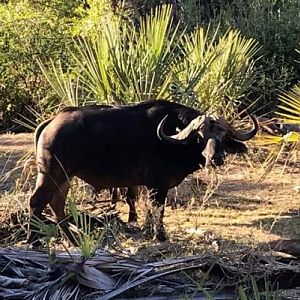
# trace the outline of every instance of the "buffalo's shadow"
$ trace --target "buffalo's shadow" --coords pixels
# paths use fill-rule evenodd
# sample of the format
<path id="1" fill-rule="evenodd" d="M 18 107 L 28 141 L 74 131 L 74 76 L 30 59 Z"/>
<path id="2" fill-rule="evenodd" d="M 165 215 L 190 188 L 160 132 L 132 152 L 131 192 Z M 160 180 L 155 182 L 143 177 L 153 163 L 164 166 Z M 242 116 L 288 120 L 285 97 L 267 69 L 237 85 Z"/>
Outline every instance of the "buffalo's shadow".
<path id="1" fill-rule="evenodd" d="M 223 183 L 214 191 L 210 197 L 206 197 L 208 187 L 204 184 L 198 185 L 193 181 L 189 182 L 185 182 L 178 187 L 176 191 L 173 189 L 169 191 L 167 202 L 166 204 L 170 206 L 174 209 L 177 208 L 188 208 L 191 204 L 196 206 L 194 207 L 208 208 L 206 207 L 228 208 L 238 210 L 255 210 L 260 205 L 266 205 L 271 204 L 271 201 L 260 197 L 253 196 L 253 193 L 246 193 L 252 191 L 270 188 L 273 185 L 266 183 L 249 183 L 245 184 L 244 182 L 236 181 L 231 181 Z M 238 192 L 239 190 L 241 194 L 234 194 L 234 192 Z"/>
<path id="2" fill-rule="evenodd" d="M 273 217 L 268 217 L 256 220 L 252 222 L 249 226 L 253 226 L 258 228 L 262 228 L 263 230 L 279 236 L 283 239 L 291 240 L 300 239 L 300 211 L 296 210 L 292 210 L 281 214 L 277 216 Z"/>

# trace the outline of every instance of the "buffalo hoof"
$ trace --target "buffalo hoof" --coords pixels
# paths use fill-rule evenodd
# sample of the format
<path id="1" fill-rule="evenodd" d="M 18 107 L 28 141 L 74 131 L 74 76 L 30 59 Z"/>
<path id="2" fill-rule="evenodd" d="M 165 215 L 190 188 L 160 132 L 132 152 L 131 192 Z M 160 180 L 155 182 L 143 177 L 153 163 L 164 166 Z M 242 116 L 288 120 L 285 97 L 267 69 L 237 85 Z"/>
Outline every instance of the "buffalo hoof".
<path id="1" fill-rule="evenodd" d="M 128 221 L 129 223 L 133 222 L 137 222 L 137 214 L 135 213 L 129 213 Z"/>
<path id="2" fill-rule="evenodd" d="M 164 228 L 160 228 L 162 229 L 157 230 L 156 234 L 155 239 L 160 242 L 163 242 L 167 240 L 167 236 L 166 232 Z"/>
<path id="3" fill-rule="evenodd" d="M 144 235 L 146 239 L 153 239 L 154 237 L 154 228 L 152 223 L 147 223 L 143 225 L 142 230 Z"/>

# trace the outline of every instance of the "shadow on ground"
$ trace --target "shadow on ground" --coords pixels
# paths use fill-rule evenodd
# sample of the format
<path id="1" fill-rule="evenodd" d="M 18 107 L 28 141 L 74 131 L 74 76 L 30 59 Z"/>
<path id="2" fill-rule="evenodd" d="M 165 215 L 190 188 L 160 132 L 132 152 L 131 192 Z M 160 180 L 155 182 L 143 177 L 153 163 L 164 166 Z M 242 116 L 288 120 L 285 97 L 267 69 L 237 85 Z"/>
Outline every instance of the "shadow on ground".
<path id="1" fill-rule="evenodd" d="M 209 207 L 214 208 L 222 208 L 240 210 L 254 210 L 258 208 L 258 206 L 271 204 L 270 200 L 262 197 L 254 192 L 257 191 L 267 190 L 272 191 L 273 186 L 269 183 L 248 183 L 241 181 L 230 181 L 222 183 L 215 191 L 208 191 L 206 186 L 202 184 L 198 187 L 191 181 L 189 182 L 185 182 L 179 186 L 178 190 L 170 190 L 168 198 L 167 204 L 173 208 L 186 208 L 193 204 L 197 207 L 205 208 Z M 213 194 L 207 197 L 211 193 Z"/>
<path id="2" fill-rule="evenodd" d="M 275 217 L 262 218 L 252 222 L 251 226 L 262 229 L 270 233 L 275 234 L 279 236 L 283 239 L 300 239 L 300 211 L 296 210 L 292 210 L 294 211 L 285 212 Z"/>

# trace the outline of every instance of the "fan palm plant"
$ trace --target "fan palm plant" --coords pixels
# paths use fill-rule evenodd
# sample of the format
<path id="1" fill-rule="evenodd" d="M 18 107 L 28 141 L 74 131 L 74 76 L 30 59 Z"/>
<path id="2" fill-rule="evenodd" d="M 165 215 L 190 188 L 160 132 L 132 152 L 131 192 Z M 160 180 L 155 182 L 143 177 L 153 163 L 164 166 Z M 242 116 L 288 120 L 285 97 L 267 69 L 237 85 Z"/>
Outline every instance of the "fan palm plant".
<path id="1" fill-rule="evenodd" d="M 115 103 L 136 102 L 151 98 L 155 98 L 166 97 L 168 85 L 171 77 L 171 63 L 178 55 L 175 50 L 174 43 L 178 33 L 178 26 L 172 27 L 171 6 L 163 6 L 155 9 L 152 14 L 140 20 L 140 28 L 136 29 L 132 23 L 121 23 L 120 18 L 112 24 L 103 21 L 101 25 L 103 29 L 92 39 L 85 38 L 77 42 L 77 52 L 73 54 L 75 61 L 81 66 L 81 73 L 80 77 L 83 84 L 99 102 Z"/>
<path id="2" fill-rule="evenodd" d="M 58 61 L 56 65 L 51 59 L 47 66 L 38 58 L 38 63 L 43 74 L 49 83 L 51 87 L 58 97 L 59 97 L 60 101 L 66 105 L 77 106 L 85 104 L 85 98 L 80 95 L 81 88 L 78 76 L 76 76 L 70 72 L 64 72 L 63 70 L 61 61 Z"/>
<path id="3" fill-rule="evenodd" d="M 279 136 L 263 135 L 259 136 L 257 140 L 259 145 L 267 145 L 271 148 L 263 166 L 264 172 L 262 178 L 264 178 L 278 160 L 282 158 L 285 153 L 285 166 L 290 162 L 295 162 L 299 159 L 300 141 L 300 131 L 299 133 L 300 125 L 300 83 L 297 83 L 291 90 L 286 92 L 282 92 L 279 96 L 279 100 L 280 102 L 278 106 L 279 110 L 275 113 L 279 116 L 280 121 L 283 123 L 297 125 L 293 128 L 298 128 L 297 132 L 293 131 L 292 130 L 283 136 Z M 296 52 L 300 53 L 300 49 L 296 49 Z"/>
<path id="4" fill-rule="evenodd" d="M 61 70 L 55 71 L 52 64 L 49 69 L 41 64 L 43 72 L 58 95 L 63 99 L 69 99 L 68 103 L 72 102 L 81 104 L 90 100 L 104 104 L 138 102 L 143 100 L 163 98 L 181 102 L 198 107 L 206 111 L 217 111 L 224 107 L 225 95 L 232 99 L 240 97 L 253 81 L 255 73 L 254 64 L 254 56 L 258 51 L 257 43 L 252 39 L 244 39 L 238 31 L 230 30 L 224 35 L 218 38 L 218 30 L 213 32 L 200 28 L 191 33 L 187 34 L 179 30 L 179 26 L 172 23 L 172 6 L 165 5 L 157 7 L 147 16 L 141 19 L 138 26 L 119 17 L 109 19 L 104 16 L 96 26 L 101 29 L 89 36 L 81 37 L 75 41 L 75 49 L 71 53 L 76 63 L 79 73 L 70 81 L 71 77 L 61 74 Z M 235 101 L 229 101 L 230 109 L 226 110 L 227 116 L 231 114 L 235 106 Z M 80 96 L 78 100 L 78 95 L 83 95 L 84 99 Z"/>
<path id="5" fill-rule="evenodd" d="M 96 234 L 93 230 L 92 221 L 92 217 L 89 215 L 84 213 L 84 214 L 79 213 L 77 209 L 75 201 L 70 200 L 68 203 L 68 207 L 77 229 L 77 233 L 71 233 L 79 248 L 77 248 L 82 255 L 84 259 L 90 258 L 95 252 L 99 248 L 100 248 L 102 243 L 105 238 L 105 235 L 109 225 L 105 228 Z"/>
<path id="6" fill-rule="evenodd" d="M 221 113 L 228 117 L 233 113 L 236 108 L 236 103 L 234 100 L 242 96 L 252 83 L 255 77 L 254 58 L 259 49 L 257 42 L 253 39 L 247 39 L 241 36 L 239 30 L 229 30 L 221 37 L 217 38 L 218 29 L 211 35 L 207 29 L 206 34 L 202 27 L 184 37 L 183 44 L 187 54 L 179 65 L 178 78 L 181 83 L 187 82 L 189 85 L 188 89 L 192 88 L 197 97 L 191 97 L 186 101 L 193 106 L 197 106 L 206 111 Z M 225 95 L 234 101 L 225 102 Z"/>
<path id="7" fill-rule="evenodd" d="M 300 125 L 300 84 L 298 84 L 291 89 L 291 91 L 283 93 L 280 95 L 279 99 L 281 103 L 278 107 L 283 111 L 281 112 L 276 113 L 281 116 L 284 122 L 292 124 L 295 124 Z"/>

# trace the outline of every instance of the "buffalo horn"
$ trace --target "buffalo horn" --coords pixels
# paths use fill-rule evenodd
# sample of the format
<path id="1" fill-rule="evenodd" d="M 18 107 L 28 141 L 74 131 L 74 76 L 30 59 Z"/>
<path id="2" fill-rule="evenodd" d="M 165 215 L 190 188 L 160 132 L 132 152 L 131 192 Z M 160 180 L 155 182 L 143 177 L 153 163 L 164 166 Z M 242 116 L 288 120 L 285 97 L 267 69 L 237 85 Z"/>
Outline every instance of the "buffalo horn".
<path id="1" fill-rule="evenodd" d="M 245 141 L 249 140 L 255 136 L 255 135 L 258 131 L 259 127 L 258 122 L 254 116 L 250 115 L 249 116 L 253 124 L 253 128 L 251 130 L 244 132 L 246 131 L 239 131 L 234 128 L 228 124 L 228 128 L 229 134 L 232 138 L 241 141 Z"/>
<path id="2" fill-rule="evenodd" d="M 209 118 L 204 115 L 201 115 L 195 118 L 182 130 L 179 133 L 169 136 L 165 134 L 163 128 L 168 115 L 166 115 L 160 122 L 157 128 L 157 134 L 159 138 L 159 139 L 173 143 L 182 143 L 188 140 L 189 138 L 192 134 L 197 132 L 209 122 Z"/>

